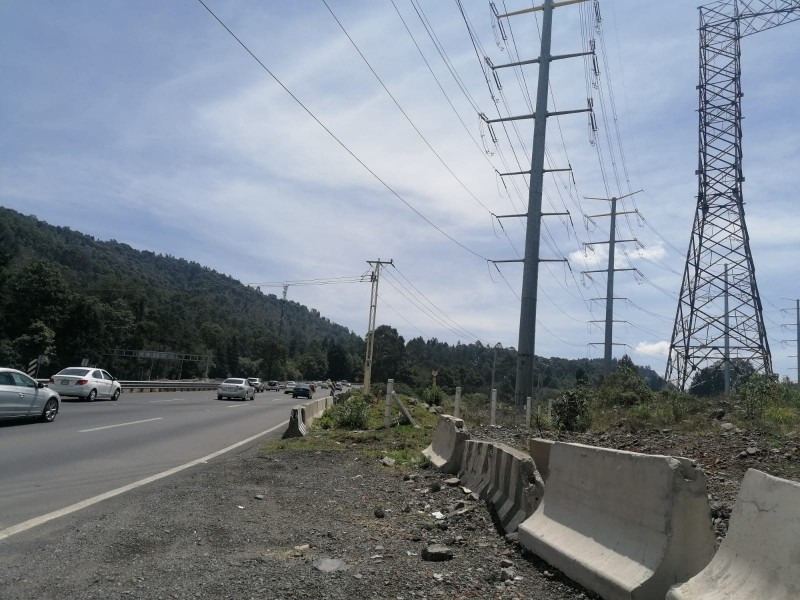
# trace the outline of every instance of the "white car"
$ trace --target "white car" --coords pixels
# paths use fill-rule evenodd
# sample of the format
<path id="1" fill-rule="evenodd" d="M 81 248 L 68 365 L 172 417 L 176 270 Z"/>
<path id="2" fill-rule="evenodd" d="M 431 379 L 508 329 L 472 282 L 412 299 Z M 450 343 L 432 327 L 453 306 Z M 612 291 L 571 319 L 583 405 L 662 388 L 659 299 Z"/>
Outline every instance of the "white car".
<path id="1" fill-rule="evenodd" d="M 284 391 L 285 394 L 291 394 L 297 382 L 293 381 L 287 381 Z"/>
<path id="2" fill-rule="evenodd" d="M 93 401 L 98 398 L 104 398 L 117 401 L 121 393 L 121 384 L 105 370 L 92 367 L 69 367 L 52 376 L 49 380 L 48 387 L 56 392 L 62 397 L 75 397 Z"/>
<path id="3" fill-rule="evenodd" d="M 218 401 L 224 398 L 240 398 L 246 400 L 254 400 L 255 396 L 255 389 L 247 379 L 243 378 L 228 378 L 219 385 L 217 392 Z"/>
<path id="4" fill-rule="evenodd" d="M 60 399 L 59 394 L 20 371 L 8 368 L 0 368 L 0 418 L 37 417 L 44 422 L 53 422 L 60 408 Z"/>

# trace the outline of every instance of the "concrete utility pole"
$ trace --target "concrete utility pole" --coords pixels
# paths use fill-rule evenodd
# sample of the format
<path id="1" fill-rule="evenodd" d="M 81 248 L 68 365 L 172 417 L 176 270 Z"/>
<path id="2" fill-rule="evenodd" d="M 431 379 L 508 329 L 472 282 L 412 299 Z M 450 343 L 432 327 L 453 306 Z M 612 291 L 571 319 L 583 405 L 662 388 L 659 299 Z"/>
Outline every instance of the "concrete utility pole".
<path id="1" fill-rule="evenodd" d="M 610 213 L 595 215 L 586 215 L 589 219 L 610 216 L 609 241 L 585 243 L 585 247 L 603 244 L 608 244 L 608 263 L 605 271 L 607 279 L 606 309 L 605 316 L 604 363 L 604 373 L 607 375 L 611 373 L 613 340 L 613 314 L 614 300 L 623 298 L 615 298 L 613 294 L 614 290 L 614 272 L 619 271 L 635 271 L 635 268 L 615 268 L 615 247 L 617 243 L 633 242 L 638 244 L 638 239 L 616 240 L 616 219 L 617 215 L 636 214 L 636 211 L 628 211 L 616 212 L 617 201 L 633 195 L 639 191 L 619 197 L 605 198 L 586 197 L 587 200 L 611 201 L 611 209 Z M 586 274 L 596 272 L 603 272 L 603 270 L 587 270 L 582 272 Z M 589 322 L 601 322 L 596 319 Z M 595 299 L 602 300 L 602 298 Z"/>
<path id="2" fill-rule="evenodd" d="M 388 261 L 382 261 L 379 259 L 376 261 L 367 261 L 370 265 L 374 266 L 371 276 L 372 288 L 371 290 L 370 311 L 367 338 L 367 344 L 364 371 L 364 395 L 369 394 L 371 381 L 371 374 L 373 355 L 374 336 L 377 310 L 378 288 L 380 272 L 383 265 L 393 265 L 393 260 Z"/>
<path id="3" fill-rule="evenodd" d="M 523 406 L 527 397 L 533 395 L 533 367 L 534 359 L 540 238 L 544 167 L 547 116 L 586 112 L 590 112 L 589 108 L 548 113 L 547 100 L 550 64 L 553 60 L 588 55 L 592 52 L 551 56 L 552 15 L 554 7 L 580 3 L 586 0 L 566 0 L 556 3 L 552 0 L 544 0 L 542 5 L 495 16 L 500 19 L 531 12 L 542 11 L 542 23 L 540 57 L 536 59 L 490 67 L 494 70 L 502 68 L 538 63 L 539 67 L 535 113 L 531 115 L 509 117 L 486 121 L 490 123 L 533 118 L 535 122 L 532 149 L 528 204 L 526 235 L 519 332 L 518 357 L 515 390 L 515 405 Z"/>

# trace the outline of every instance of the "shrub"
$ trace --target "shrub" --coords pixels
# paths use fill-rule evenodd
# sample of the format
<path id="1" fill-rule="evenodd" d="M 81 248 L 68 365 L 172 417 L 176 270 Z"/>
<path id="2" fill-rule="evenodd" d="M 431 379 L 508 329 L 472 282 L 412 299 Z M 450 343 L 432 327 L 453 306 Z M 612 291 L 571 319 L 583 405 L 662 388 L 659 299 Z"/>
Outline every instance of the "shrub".
<path id="1" fill-rule="evenodd" d="M 337 428 L 346 429 L 364 429 L 367 427 L 368 411 L 368 403 L 362 396 L 357 396 L 335 405 L 323 414 L 316 422 L 323 429 Z"/>
<path id="2" fill-rule="evenodd" d="M 552 404 L 552 416 L 554 424 L 559 430 L 576 431 L 582 432 L 588 430 L 591 423 L 591 417 L 589 411 L 589 400 L 584 387 L 567 391 L 559 397 L 554 400 Z"/>
<path id="3" fill-rule="evenodd" d="M 432 386 L 423 391 L 423 401 L 431 405 L 441 405 L 445 395 L 441 388 L 437 386 Z"/>
<path id="4" fill-rule="evenodd" d="M 745 416 L 748 420 L 755 420 L 762 417 L 766 406 L 777 399 L 779 391 L 779 384 L 775 379 L 764 376 L 754 375 L 740 388 L 739 395 L 740 402 L 744 410 Z"/>

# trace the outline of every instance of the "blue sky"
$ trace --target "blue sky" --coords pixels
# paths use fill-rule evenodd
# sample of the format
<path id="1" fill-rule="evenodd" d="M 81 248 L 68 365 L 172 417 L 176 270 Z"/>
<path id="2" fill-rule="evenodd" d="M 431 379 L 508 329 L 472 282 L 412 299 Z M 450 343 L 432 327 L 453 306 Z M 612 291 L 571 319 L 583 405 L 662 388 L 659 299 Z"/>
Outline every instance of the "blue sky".
<path id="1" fill-rule="evenodd" d="M 396 327 L 403 336 L 517 346 L 522 265 L 501 264 L 502 277 L 484 259 L 514 259 L 524 250 L 524 224 L 504 219 L 505 235 L 491 215 L 522 212 L 527 194 L 523 178 L 506 178 L 507 192 L 494 171 L 517 170 L 509 142 L 498 127 L 499 148 L 493 147 L 475 109 L 498 116 L 456 1 L 417 1 L 469 96 L 461 91 L 433 44 L 410 0 L 326 1 L 415 127 L 406 119 L 352 45 L 321 0 L 287 2 L 207 0 L 207 4 L 308 109 L 387 185 L 457 244 L 421 218 L 355 160 L 256 63 L 196 0 L 71 0 L 5 0 L 0 11 L 0 204 L 97 237 L 193 260 L 247 283 L 327 279 L 359 275 L 368 270 L 367 260 L 394 259 L 381 282 L 378 322 Z M 618 266 L 639 268 L 645 279 L 623 272 L 616 275 L 617 317 L 615 357 L 625 353 L 663 373 L 695 208 L 697 149 L 698 12 L 695 3 L 602 0 L 601 79 L 606 111 L 598 133 L 605 178 L 583 114 L 548 121 L 548 155 L 551 167 L 573 166 L 574 179 L 550 174 L 545 188 L 545 211 L 570 211 L 572 220 L 548 216 L 542 258 L 569 257 L 572 271 L 557 262 L 541 266 L 536 353 L 543 356 L 602 357 L 603 330 L 588 323 L 604 316 L 605 277 L 582 278 L 580 270 L 604 268 L 605 250 L 598 245 L 595 264 L 581 244 L 608 239 L 608 219 L 586 220 L 583 215 L 608 212 L 608 204 L 582 198 L 644 190 L 619 210 L 638 209 L 647 221 L 620 219 L 618 237 L 639 239 L 643 248 L 618 246 Z M 800 145 L 798 23 L 743 39 L 744 166 L 747 222 L 775 369 L 795 379 L 794 331 L 780 326 L 794 323 L 791 298 L 797 298 L 797 158 Z M 368 321 L 369 285 L 290 286 L 288 296 L 364 336 Z M 513 46 L 524 59 L 539 53 L 538 25 L 531 15 L 511 20 L 513 40 L 497 45 L 487 2 L 462 0 L 480 45 L 495 65 L 507 62 Z M 553 62 L 550 110 L 585 108 L 587 91 L 582 59 Z M 580 7 L 558 8 L 554 20 L 553 53 L 579 52 L 585 46 Z M 501 72 L 504 99 L 497 105 L 503 115 L 527 113 L 521 86 L 535 90 L 536 66 L 531 66 L 522 85 L 508 69 Z M 523 168 L 528 168 L 532 123 L 520 123 L 514 146 Z M 527 1 L 505 0 L 508 11 L 531 5 Z M 408 297 L 436 306 L 421 311 Z M 437 80 L 414 45 L 415 39 Z"/>

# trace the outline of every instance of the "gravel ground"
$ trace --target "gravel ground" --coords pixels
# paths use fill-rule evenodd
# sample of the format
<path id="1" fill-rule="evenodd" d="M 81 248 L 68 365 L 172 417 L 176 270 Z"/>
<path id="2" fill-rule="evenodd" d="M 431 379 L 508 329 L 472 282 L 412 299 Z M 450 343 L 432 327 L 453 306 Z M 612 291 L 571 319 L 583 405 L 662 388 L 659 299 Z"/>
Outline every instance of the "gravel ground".
<path id="1" fill-rule="evenodd" d="M 501 537 L 486 506 L 445 481 L 449 477 L 430 470 L 402 471 L 347 450 L 328 453 L 286 451 L 265 456 L 258 447 L 253 447 L 99 504 L 0 542 L 0 599 L 168 599 L 172 598 L 245 599 L 324 598 L 328 599 L 515 598 L 558 600 L 596 598 L 541 561 L 524 552 L 512 536 Z M 693 436 L 665 431 L 631 432 L 621 427 L 605 434 L 563 435 L 562 439 L 637 451 L 683 455 L 695 459 L 706 472 L 718 535 L 724 535 L 729 510 L 745 470 L 752 466 L 780 476 L 796 478 L 800 455 L 800 441 L 792 435 L 781 441 L 762 434 L 731 429 Z M 529 433 L 517 427 L 481 428 L 471 431 L 473 439 L 496 440 L 524 449 Z M 424 550 L 434 543 L 445 544 L 453 557 L 439 563 L 423 559 Z M 443 520 L 431 515 L 439 510 Z"/>

